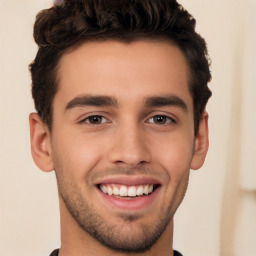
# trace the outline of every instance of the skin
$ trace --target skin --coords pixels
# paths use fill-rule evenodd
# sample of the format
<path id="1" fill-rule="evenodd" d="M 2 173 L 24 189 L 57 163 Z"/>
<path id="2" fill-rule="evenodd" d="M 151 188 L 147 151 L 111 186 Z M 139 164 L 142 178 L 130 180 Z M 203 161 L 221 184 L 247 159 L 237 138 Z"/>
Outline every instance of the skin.
<path id="1" fill-rule="evenodd" d="M 208 116 L 206 112 L 202 115 L 197 136 L 194 135 L 194 116 L 192 99 L 189 89 L 189 69 L 185 58 L 179 48 L 167 42 L 138 41 L 128 44 L 112 41 L 86 43 L 62 57 L 59 64 L 59 88 L 53 100 L 53 124 L 51 133 L 35 112 L 30 115 L 31 140 L 32 155 L 37 166 L 46 173 L 55 169 L 59 192 L 61 220 L 61 241 L 60 256 L 101 255 L 172 255 L 173 217 L 186 192 L 190 169 L 197 169 L 202 166 L 208 149 Z M 150 203 L 136 209 L 119 207 L 110 203 L 108 197 L 97 188 L 100 183 L 107 183 L 112 178 L 137 184 L 146 179 L 151 179 L 158 183 L 158 189 Z M 107 239 L 126 249 L 121 251 L 112 250 L 92 236 L 88 230 L 97 230 Z M 111 97 L 113 104 L 95 106 L 87 103 L 92 96 Z M 139 253 L 134 251 L 129 253 L 127 248 L 138 248 L 148 241 L 150 247 Z M 97 116 L 94 123 L 90 116 Z M 152 238 L 156 233 L 160 234 L 158 238 Z"/>

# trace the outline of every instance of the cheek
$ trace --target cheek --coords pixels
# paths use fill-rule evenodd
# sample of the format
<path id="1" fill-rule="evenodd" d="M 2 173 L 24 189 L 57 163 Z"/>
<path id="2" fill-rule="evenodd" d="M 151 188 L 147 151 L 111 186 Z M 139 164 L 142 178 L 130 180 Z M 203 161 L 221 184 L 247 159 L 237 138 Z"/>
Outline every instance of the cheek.
<path id="1" fill-rule="evenodd" d="M 72 172 L 76 176 L 83 176 L 87 174 L 98 162 L 103 152 L 103 148 L 96 143 L 95 143 L 85 136 L 76 136 L 74 135 L 70 136 L 66 136 L 60 133 L 53 141 L 53 147 L 54 163 L 58 166 L 60 170 L 56 171 L 68 172 Z"/>
<path id="2" fill-rule="evenodd" d="M 182 178 L 185 172 L 189 171 L 191 160 L 192 160 L 193 150 L 193 143 L 190 138 L 190 140 L 189 140 L 183 136 L 184 137 L 175 137 L 167 139 L 162 143 L 158 145 L 155 149 L 155 161 L 158 161 L 159 164 L 163 166 L 164 169 L 168 171 L 169 175 L 171 178 L 171 180 L 177 179 L 178 180 Z"/>

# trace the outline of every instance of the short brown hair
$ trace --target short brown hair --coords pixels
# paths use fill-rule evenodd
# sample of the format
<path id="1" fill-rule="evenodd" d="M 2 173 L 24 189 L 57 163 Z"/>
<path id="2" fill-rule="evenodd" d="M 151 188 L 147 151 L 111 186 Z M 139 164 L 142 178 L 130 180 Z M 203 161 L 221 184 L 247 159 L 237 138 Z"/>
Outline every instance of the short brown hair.
<path id="1" fill-rule="evenodd" d="M 142 39 L 161 41 L 170 41 L 179 47 L 185 56 L 190 69 L 190 82 L 189 87 L 193 100 L 194 112 L 195 134 L 197 133 L 200 119 L 211 93 L 208 87 L 208 83 L 211 78 L 209 67 L 209 61 L 207 49 L 205 41 L 195 30 L 196 21 L 183 7 L 174 0 L 67 0 L 55 1 L 54 7 L 42 11 L 37 15 L 34 27 L 34 38 L 39 47 L 36 57 L 30 67 L 32 78 L 32 93 L 35 103 L 35 107 L 42 119 L 48 126 L 51 130 L 52 122 L 52 102 L 58 88 L 58 81 L 57 76 L 58 64 L 61 57 L 67 50 L 70 50 L 84 42 L 92 41 L 117 40 L 123 42 L 130 42 Z"/>

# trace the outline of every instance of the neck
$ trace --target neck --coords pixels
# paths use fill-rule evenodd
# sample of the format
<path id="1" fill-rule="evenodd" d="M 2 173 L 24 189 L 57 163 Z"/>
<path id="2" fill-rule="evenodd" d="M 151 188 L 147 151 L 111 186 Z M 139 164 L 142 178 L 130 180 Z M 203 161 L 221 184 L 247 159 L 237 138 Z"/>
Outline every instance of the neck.
<path id="1" fill-rule="evenodd" d="M 109 256 L 127 256 L 125 255 L 134 256 L 151 256 L 155 255 L 168 256 L 173 256 L 172 241 L 173 243 L 173 221 L 170 222 L 166 229 L 158 240 L 148 251 L 141 253 L 126 253 L 112 250 L 106 247 L 99 242 L 85 231 L 79 225 L 70 214 L 62 200 L 60 200 L 61 234 L 61 247 L 59 252 L 59 256 L 96 256 L 100 255 Z"/>

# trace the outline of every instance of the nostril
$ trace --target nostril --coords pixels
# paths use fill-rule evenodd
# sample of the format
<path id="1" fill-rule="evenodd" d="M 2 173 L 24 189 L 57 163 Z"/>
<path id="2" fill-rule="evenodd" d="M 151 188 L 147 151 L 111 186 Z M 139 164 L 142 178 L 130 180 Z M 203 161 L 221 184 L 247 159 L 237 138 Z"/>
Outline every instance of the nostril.
<path id="1" fill-rule="evenodd" d="M 143 160 L 144 161 L 139 162 L 138 165 L 143 165 L 147 163 L 147 162 Z"/>
<path id="2" fill-rule="evenodd" d="M 123 163 L 124 163 L 124 162 L 120 160 L 118 160 L 116 161 L 114 162 L 120 164 Z"/>

